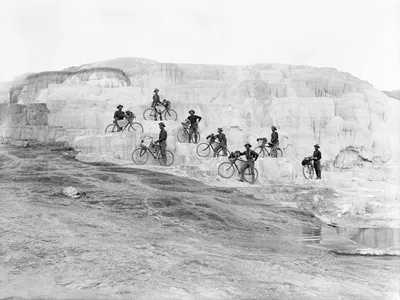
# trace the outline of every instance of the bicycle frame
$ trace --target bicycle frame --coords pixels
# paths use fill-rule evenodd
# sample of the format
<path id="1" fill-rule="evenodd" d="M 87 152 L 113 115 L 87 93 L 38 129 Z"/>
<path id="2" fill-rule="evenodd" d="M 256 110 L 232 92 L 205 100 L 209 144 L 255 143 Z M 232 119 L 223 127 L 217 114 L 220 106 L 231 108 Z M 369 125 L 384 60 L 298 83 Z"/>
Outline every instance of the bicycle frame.
<path id="1" fill-rule="evenodd" d="M 238 171 L 238 172 L 240 176 L 241 172 L 239 168 L 236 163 L 236 161 L 246 162 L 246 161 L 239 158 L 235 158 L 233 161 L 229 161 L 231 162 L 231 166 L 233 165 L 235 166 L 237 171 Z M 247 166 L 246 170 L 248 168 Z"/>
<path id="2" fill-rule="evenodd" d="M 166 111 L 169 111 L 169 109 L 167 109 L 163 104 L 164 110 L 160 112 L 157 111 L 156 107 L 151 107 L 153 108 L 155 113 L 159 115 L 161 118 L 163 113 L 164 114 Z"/>
<path id="3" fill-rule="evenodd" d="M 154 144 L 153 142 L 151 142 L 150 147 L 146 147 L 146 146 L 141 146 L 142 147 L 142 149 L 145 149 L 146 152 L 149 152 L 154 159 L 157 159 L 161 155 L 161 149 L 160 149 L 160 146 Z M 156 149 L 157 152 L 156 152 L 156 154 L 154 155 L 154 152 L 153 151 L 151 151 L 150 147 L 158 147 Z"/>
<path id="4" fill-rule="evenodd" d="M 119 127 L 121 128 L 121 131 L 125 131 L 125 129 L 129 126 L 134 123 L 134 121 L 136 118 L 135 117 L 130 119 L 126 118 L 125 119 L 129 122 L 123 127 Z M 120 126 L 118 124 L 113 122 L 115 126 L 119 126 L 118 127 Z"/>

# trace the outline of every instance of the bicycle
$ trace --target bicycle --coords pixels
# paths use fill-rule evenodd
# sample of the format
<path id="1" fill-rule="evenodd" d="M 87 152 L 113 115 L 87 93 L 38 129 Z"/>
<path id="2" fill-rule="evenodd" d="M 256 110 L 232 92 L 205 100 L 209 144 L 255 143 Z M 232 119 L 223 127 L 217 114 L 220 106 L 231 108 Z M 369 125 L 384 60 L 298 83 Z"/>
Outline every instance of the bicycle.
<path id="1" fill-rule="evenodd" d="M 303 168 L 302 173 L 303 171 L 303 176 L 307 179 L 313 179 L 314 173 L 314 169 L 312 157 L 305 157 L 302 162 Z"/>
<path id="2" fill-rule="evenodd" d="M 172 120 L 176 121 L 177 119 L 177 115 L 176 111 L 172 109 L 165 106 L 164 105 L 164 110 L 160 112 L 155 113 L 155 108 L 150 108 L 146 109 L 143 113 L 143 118 L 146 120 L 157 120 L 157 116 L 160 116 L 160 120 L 162 121 L 164 115 L 164 120 Z"/>
<path id="3" fill-rule="evenodd" d="M 139 148 L 135 149 L 132 153 L 132 160 L 135 164 L 139 165 L 143 165 L 147 162 L 149 157 L 149 153 L 155 159 L 157 159 L 161 166 L 162 164 L 163 166 L 163 158 L 161 155 L 161 150 L 159 145 L 154 144 L 153 139 L 147 136 L 145 138 L 141 140 L 141 143 Z M 174 156 L 172 152 L 168 150 L 166 150 L 166 161 L 165 165 L 168 166 L 172 165 L 174 161 Z"/>
<path id="4" fill-rule="evenodd" d="M 238 172 L 240 177 L 241 173 L 240 170 L 236 163 L 236 161 L 246 162 L 238 157 L 237 155 L 236 157 L 235 157 L 228 159 L 231 161 L 227 162 L 221 163 L 218 168 L 218 172 L 221 177 L 227 179 L 231 178 L 235 173 L 235 167 Z M 244 178 L 246 182 L 251 183 L 252 181 L 252 175 L 248 166 L 244 171 Z M 258 171 L 255 167 L 254 170 L 254 180 L 256 181 L 258 178 Z"/>
<path id="5" fill-rule="evenodd" d="M 197 153 L 199 157 L 207 157 L 210 155 L 211 149 L 212 149 L 214 153 L 214 148 L 213 143 L 220 144 L 217 142 L 215 142 L 215 138 L 210 138 L 208 142 L 203 142 L 197 145 L 196 152 Z M 217 153 L 216 157 L 223 156 L 228 156 L 230 155 L 230 151 L 227 149 L 226 150 L 227 155 L 223 155 L 220 153 L 224 151 L 223 148 L 220 148 Z"/>
<path id="6" fill-rule="evenodd" d="M 120 132 L 125 131 L 130 131 L 132 130 L 137 133 L 143 133 L 143 127 L 140 123 L 136 122 L 133 122 L 133 120 L 137 117 L 134 115 L 130 116 L 132 117 L 127 117 L 126 120 L 127 120 L 127 124 L 120 130 Z M 113 123 L 111 124 L 109 124 L 105 129 L 105 133 L 109 133 L 118 132 L 118 129 L 117 124 Z"/>
<path id="7" fill-rule="evenodd" d="M 255 152 L 260 155 L 258 156 L 261 158 L 272 156 L 271 155 L 272 150 L 268 151 L 268 148 L 272 148 L 272 146 L 269 142 L 268 145 L 269 146 L 266 146 L 267 142 L 267 138 L 257 138 L 257 142 L 260 144 L 255 148 Z M 281 157 L 283 156 L 283 152 L 280 147 L 276 148 L 277 157 Z"/>
<path id="8" fill-rule="evenodd" d="M 183 127 L 178 130 L 177 134 L 177 138 L 180 143 L 184 143 L 189 141 L 190 133 L 189 135 L 190 129 L 190 125 L 186 125 L 188 124 L 182 122 Z M 200 140 L 200 134 L 198 131 L 197 133 L 193 133 L 192 136 L 191 142 L 197 144 Z M 195 137 L 197 136 L 197 142 L 194 141 L 196 141 Z"/>

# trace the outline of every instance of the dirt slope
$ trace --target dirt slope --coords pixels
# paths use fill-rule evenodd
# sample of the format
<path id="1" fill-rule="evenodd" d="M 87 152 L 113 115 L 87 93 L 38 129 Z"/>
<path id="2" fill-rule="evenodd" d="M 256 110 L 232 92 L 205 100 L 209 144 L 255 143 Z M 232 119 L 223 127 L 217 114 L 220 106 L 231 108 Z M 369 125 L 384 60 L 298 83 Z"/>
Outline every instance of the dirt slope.
<path id="1" fill-rule="evenodd" d="M 340 256 L 299 243 L 293 237 L 298 233 L 304 233 L 322 225 L 311 215 L 294 209 L 275 206 L 268 201 L 260 200 L 232 188 L 210 187 L 200 182 L 167 174 L 110 165 L 83 164 L 61 151 L 52 151 L 48 148 L 20 148 L 2 147 L 0 153 L 0 299 L 8 297 L 66 299 L 320 299 L 394 299 L 398 292 L 400 268 L 398 260 L 372 257 Z M 67 186 L 73 186 L 87 193 L 87 197 L 72 199 L 62 195 L 61 190 Z M 305 194 L 307 188 L 295 191 Z"/>

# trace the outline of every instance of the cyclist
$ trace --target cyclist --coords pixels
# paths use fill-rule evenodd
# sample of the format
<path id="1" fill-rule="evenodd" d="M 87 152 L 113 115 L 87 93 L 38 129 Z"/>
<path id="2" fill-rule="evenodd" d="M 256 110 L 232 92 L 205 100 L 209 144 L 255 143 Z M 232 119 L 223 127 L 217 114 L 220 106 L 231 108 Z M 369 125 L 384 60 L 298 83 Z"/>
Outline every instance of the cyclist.
<path id="1" fill-rule="evenodd" d="M 187 118 L 190 122 L 189 141 L 189 143 L 191 143 L 192 135 L 195 134 L 195 143 L 197 143 L 198 123 L 201 121 L 202 117 L 195 115 L 195 111 L 194 110 L 190 110 L 189 112 L 189 116 Z"/>
<path id="2" fill-rule="evenodd" d="M 242 167 L 240 171 L 241 175 L 241 179 L 239 181 L 243 182 L 244 180 L 244 171 L 247 169 L 245 168 L 249 168 L 252 175 L 252 183 L 250 184 L 254 184 L 255 179 L 254 166 L 255 161 L 257 160 L 259 155 L 254 151 L 250 149 L 252 146 L 251 144 L 247 143 L 243 146 L 247 149 L 243 152 L 239 152 L 240 156 L 245 155 L 246 157 L 246 162 Z"/>
<path id="3" fill-rule="evenodd" d="M 153 143 L 155 144 L 159 143 L 160 149 L 161 154 L 164 165 L 166 165 L 167 159 L 166 154 L 166 150 L 167 142 L 166 144 L 167 137 L 167 133 L 165 129 L 166 125 L 162 122 L 160 122 L 159 125 L 160 131 L 159 135 L 159 139 Z"/>
<path id="4" fill-rule="evenodd" d="M 271 136 L 271 140 L 269 144 L 271 148 L 271 157 L 277 157 L 277 152 L 276 150 L 279 146 L 279 136 L 277 130 L 278 129 L 274 126 L 271 127 L 272 132 Z"/>
<path id="5" fill-rule="evenodd" d="M 319 148 L 320 148 L 318 144 L 315 144 L 314 147 L 315 150 L 313 154 L 312 159 L 314 163 L 314 166 L 317 178 L 315 179 L 321 179 L 321 165 L 320 161 L 322 157 L 320 150 L 319 152 Z"/>
<path id="6" fill-rule="evenodd" d="M 154 91 L 153 100 L 151 107 L 154 108 L 155 113 L 154 118 L 155 116 L 155 121 L 157 121 L 157 115 L 160 115 L 160 120 L 162 120 L 162 119 L 161 115 L 157 109 L 157 106 L 160 106 L 164 104 L 160 101 L 160 98 L 158 94 L 159 90 L 157 87 Z"/>
<path id="7" fill-rule="evenodd" d="M 125 112 L 122 111 L 123 105 L 118 105 L 117 108 L 118 109 L 114 114 L 114 119 L 113 123 L 117 126 L 117 130 L 118 132 L 122 130 L 122 127 L 120 126 L 123 126 L 121 121 L 123 121 L 126 116 Z"/>
<path id="8" fill-rule="evenodd" d="M 209 142 L 213 143 L 217 137 L 219 141 L 219 142 L 214 149 L 213 157 L 216 157 L 219 149 L 223 148 L 223 155 L 221 156 L 227 156 L 227 140 L 226 136 L 223 132 L 223 130 L 222 128 L 218 128 L 218 134 L 216 135 L 212 134 L 206 137 L 206 139 L 211 138 L 211 141 Z"/>

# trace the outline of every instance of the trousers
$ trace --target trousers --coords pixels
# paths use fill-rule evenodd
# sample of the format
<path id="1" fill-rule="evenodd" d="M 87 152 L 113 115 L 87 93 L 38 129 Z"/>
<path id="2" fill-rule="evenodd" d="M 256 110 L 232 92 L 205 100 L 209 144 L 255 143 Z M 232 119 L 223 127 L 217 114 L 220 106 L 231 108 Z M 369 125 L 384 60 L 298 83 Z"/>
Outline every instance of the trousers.
<path id="1" fill-rule="evenodd" d="M 321 165 L 320 160 L 314 160 L 314 168 L 316 173 L 317 179 L 321 179 Z"/>

